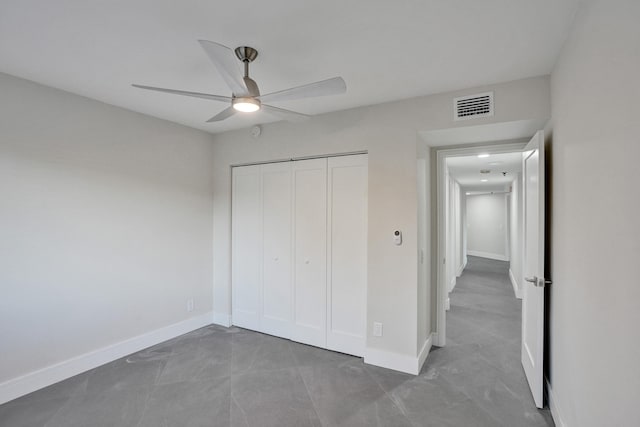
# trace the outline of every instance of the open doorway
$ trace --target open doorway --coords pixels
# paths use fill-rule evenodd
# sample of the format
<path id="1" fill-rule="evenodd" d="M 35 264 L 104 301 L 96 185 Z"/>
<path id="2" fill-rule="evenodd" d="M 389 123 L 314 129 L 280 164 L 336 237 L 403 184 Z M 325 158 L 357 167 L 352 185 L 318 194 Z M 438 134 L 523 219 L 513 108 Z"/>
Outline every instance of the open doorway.
<path id="1" fill-rule="evenodd" d="M 441 262 L 438 271 L 437 314 L 436 319 L 438 334 L 436 346 L 445 346 L 451 334 L 447 325 L 453 307 L 462 305 L 469 310 L 480 306 L 473 306 L 473 299 L 463 303 L 461 294 L 457 302 L 452 300 L 452 296 L 464 293 L 465 274 L 482 262 L 505 274 L 491 276 L 501 284 L 493 283 L 494 290 L 485 287 L 484 291 L 508 295 L 516 304 L 521 284 L 520 274 L 522 240 L 521 225 L 522 208 L 521 201 L 521 169 L 523 142 L 436 150 L 437 164 L 437 198 L 438 238 L 437 257 Z M 477 282 L 487 284 L 487 278 L 479 278 Z M 519 317 L 511 327 L 515 328 L 520 321 Z M 496 290 L 503 285 L 508 285 L 507 289 Z M 486 307 L 492 305 L 488 300 Z"/>
<path id="2" fill-rule="evenodd" d="M 465 394 L 489 408 L 505 405 L 516 420 L 530 419 L 533 425 L 553 425 L 548 411 L 537 410 L 540 406 L 532 394 L 521 362 L 522 336 L 522 289 L 524 285 L 523 256 L 523 227 L 525 215 L 523 204 L 523 150 L 527 143 L 522 142 L 449 149 L 434 149 L 436 160 L 437 188 L 438 242 L 435 258 L 439 261 L 437 291 L 437 348 L 432 351 L 430 368 L 461 389 Z"/>
<path id="3" fill-rule="evenodd" d="M 460 346 L 485 351 L 492 349 L 503 360 L 510 360 L 516 365 L 520 358 L 521 308 L 520 274 L 522 238 L 522 193 L 519 188 L 522 184 L 522 151 L 494 153 L 484 152 L 481 148 L 479 154 L 447 156 L 444 160 L 444 203 L 445 261 L 443 268 L 446 296 L 446 340 L 448 346 Z"/>
<path id="4" fill-rule="evenodd" d="M 511 284 L 514 297 L 521 298 L 522 227 L 522 153 L 518 151 L 496 154 L 482 153 L 478 155 L 449 157 L 445 159 L 445 175 L 447 182 L 445 201 L 447 259 L 451 261 L 446 269 L 449 294 L 453 292 L 460 277 L 469 263 L 469 256 L 486 260 L 500 261 L 502 263 L 488 263 L 502 266 L 506 273 L 507 282 Z M 446 306 L 450 308 L 450 295 Z"/>

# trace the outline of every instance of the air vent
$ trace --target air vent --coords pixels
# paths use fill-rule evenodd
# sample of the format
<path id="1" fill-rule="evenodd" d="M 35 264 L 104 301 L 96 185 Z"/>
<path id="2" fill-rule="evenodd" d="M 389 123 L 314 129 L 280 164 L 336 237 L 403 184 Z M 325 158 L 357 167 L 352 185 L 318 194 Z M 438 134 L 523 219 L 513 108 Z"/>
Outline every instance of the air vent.
<path id="1" fill-rule="evenodd" d="M 454 98 L 454 121 L 493 116 L 494 114 L 494 100 L 493 91 L 485 93 L 462 97 Z"/>

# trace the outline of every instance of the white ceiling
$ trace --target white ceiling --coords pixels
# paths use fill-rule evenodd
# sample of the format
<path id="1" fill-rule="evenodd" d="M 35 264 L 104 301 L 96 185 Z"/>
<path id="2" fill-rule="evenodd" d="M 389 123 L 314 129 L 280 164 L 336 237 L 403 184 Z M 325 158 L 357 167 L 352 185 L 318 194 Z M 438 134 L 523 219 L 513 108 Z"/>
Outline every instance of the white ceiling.
<path id="1" fill-rule="evenodd" d="M 0 5 L 0 71 L 133 110 L 215 133 L 276 120 L 263 113 L 230 119 L 221 123 L 207 125 L 204 121 L 227 106 L 219 103 L 139 90 L 129 86 L 134 83 L 227 95 L 229 91 L 197 43 L 198 38 L 212 40 L 233 48 L 246 44 L 258 49 L 259 55 L 252 67 L 252 76 L 266 93 L 335 76 L 343 76 L 349 89 L 345 95 L 280 103 L 281 107 L 314 114 L 546 74 L 550 72 L 567 33 L 579 0 L 415 0 L 411 1 L 365 0 L 238 0 L 234 1 L 170 0 L 56 0 L 1 0 Z"/>
<path id="2" fill-rule="evenodd" d="M 472 156 L 450 157 L 445 160 L 449 169 L 449 173 L 461 186 L 466 191 L 486 191 L 503 190 L 505 185 L 513 181 L 516 173 L 521 171 L 522 153 L 520 152 L 509 153 L 493 154 L 486 158 L 480 158 L 476 155 Z M 481 174 L 480 169 L 489 169 L 491 172 L 487 174 Z M 481 179 L 487 179 L 487 182 L 481 182 Z M 503 176 L 502 172 L 507 172 L 506 176 Z"/>

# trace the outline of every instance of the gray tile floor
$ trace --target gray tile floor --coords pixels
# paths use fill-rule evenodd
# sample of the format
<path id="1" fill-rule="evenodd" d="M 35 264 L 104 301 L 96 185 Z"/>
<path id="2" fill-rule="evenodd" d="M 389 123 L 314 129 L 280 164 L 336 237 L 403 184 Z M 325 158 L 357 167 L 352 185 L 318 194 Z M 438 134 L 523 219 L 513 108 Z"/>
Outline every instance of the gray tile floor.
<path id="1" fill-rule="evenodd" d="M 533 404 L 519 360 L 520 326 L 520 302 L 515 299 L 506 274 L 508 263 L 470 258 L 470 262 L 451 297 L 451 309 L 448 313 L 448 347 L 433 349 L 421 374 L 417 377 L 363 364 L 360 359 L 237 328 L 207 327 L 113 362 L 0 406 L 0 426 L 109 427 L 284 426 L 492 426 L 553 426 L 549 411 L 538 411 Z"/>

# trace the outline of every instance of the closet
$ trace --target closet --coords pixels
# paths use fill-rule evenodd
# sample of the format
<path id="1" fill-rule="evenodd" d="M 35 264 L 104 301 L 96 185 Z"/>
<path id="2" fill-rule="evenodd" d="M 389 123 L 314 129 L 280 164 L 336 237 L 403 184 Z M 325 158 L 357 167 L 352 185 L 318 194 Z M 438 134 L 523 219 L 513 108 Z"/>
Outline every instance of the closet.
<path id="1" fill-rule="evenodd" d="M 365 342 L 367 245 L 367 154 L 353 155 L 234 167 L 232 173 L 232 318 L 234 325 L 324 348 L 362 356 Z"/>

